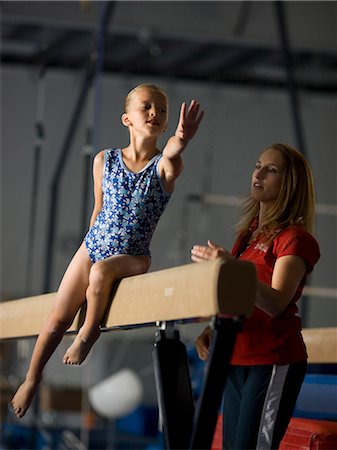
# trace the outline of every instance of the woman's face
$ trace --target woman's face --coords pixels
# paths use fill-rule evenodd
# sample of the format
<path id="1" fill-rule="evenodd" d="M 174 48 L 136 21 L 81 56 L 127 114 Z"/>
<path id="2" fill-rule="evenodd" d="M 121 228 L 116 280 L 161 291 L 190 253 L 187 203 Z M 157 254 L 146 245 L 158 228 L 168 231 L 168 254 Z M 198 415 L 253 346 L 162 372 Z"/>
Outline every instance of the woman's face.
<path id="1" fill-rule="evenodd" d="M 281 188 L 285 167 L 285 162 L 283 154 L 279 151 L 274 149 L 269 149 L 262 153 L 257 162 L 254 170 L 252 176 L 251 194 L 253 198 L 266 206 L 271 206 L 277 198 Z"/>

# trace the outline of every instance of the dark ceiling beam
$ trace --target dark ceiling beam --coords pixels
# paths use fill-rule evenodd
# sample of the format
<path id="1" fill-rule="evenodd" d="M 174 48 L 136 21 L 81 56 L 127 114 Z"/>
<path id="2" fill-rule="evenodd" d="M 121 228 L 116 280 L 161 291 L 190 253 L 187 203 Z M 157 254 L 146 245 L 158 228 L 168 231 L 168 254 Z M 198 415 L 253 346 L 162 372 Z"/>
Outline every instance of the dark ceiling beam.
<path id="1" fill-rule="evenodd" d="M 215 52 L 208 54 L 204 59 L 200 61 L 199 66 L 199 71 L 207 71 L 214 72 L 216 71 L 221 73 L 227 71 L 239 70 L 240 69 L 250 67 L 256 64 L 266 55 L 264 50 L 258 49 L 248 49 L 244 50 L 232 49 L 228 48 L 220 53 L 219 51 L 215 53 Z"/>
<path id="2" fill-rule="evenodd" d="M 105 58 L 107 64 L 119 64 L 123 66 L 131 61 L 135 61 L 142 58 L 146 55 L 147 50 L 144 46 L 140 45 L 136 38 L 129 38 L 124 37 L 119 39 L 119 38 L 110 35 L 107 38 Z"/>
<path id="3" fill-rule="evenodd" d="M 252 44 L 242 39 L 232 39 L 225 42 L 205 40 L 197 37 L 164 34 L 149 30 L 120 30 L 116 27 L 106 26 L 106 46 L 104 72 L 127 73 L 174 77 L 206 81 L 240 82 L 246 84 L 262 84 L 281 87 L 285 85 L 283 53 L 281 49 L 272 45 Z M 5 22 L 2 32 L 1 63 L 38 65 L 47 62 L 50 66 L 65 69 L 81 69 L 92 34 L 82 28 L 75 29 L 58 27 L 46 28 L 42 24 L 37 27 L 22 25 L 21 29 Z M 298 87 L 323 92 L 337 92 L 337 56 L 335 52 L 292 48 L 293 69 L 297 76 Z M 13 26 L 13 40 L 9 38 Z"/>
<path id="4" fill-rule="evenodd" d="M 207 43 L 204 44 L 179 41 L 156 40 L 157 45 L 163 50 L 158 59 L 159 68 L 160 66 L 165 70 L 182 65 L 185 66 L 189 64 L 202 59 L 211 52 L 213 47 Z"/>
<path id="5" fill-rule="evenodd" d="M 58 57 L 59 53 L 73 44 L 74 40 L 78 40 L 81 39 L 82 43 L 82 48 L 86 48 L 89 41 L 89 36 L 86 41 L 85 36 L 80 36 L 72 31 L 64 31 L 55 36 L 51 37 L 49 41 L 45 41 L 40 43 L 40 48 L 32 57 L 32 63 L 39 65 L 47 65 L 51 63 Z"/>

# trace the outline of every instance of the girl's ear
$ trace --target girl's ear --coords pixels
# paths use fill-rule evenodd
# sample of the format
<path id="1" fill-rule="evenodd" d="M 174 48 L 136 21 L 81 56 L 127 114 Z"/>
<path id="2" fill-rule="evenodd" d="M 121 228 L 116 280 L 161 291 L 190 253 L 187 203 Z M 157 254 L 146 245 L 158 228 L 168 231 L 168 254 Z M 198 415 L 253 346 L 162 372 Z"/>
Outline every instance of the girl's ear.
<path id="1" fill-rule="evenodd" d="M 127 126 L 131 125 L 131 122 L 126 113 L 123 113 L 121 117 L 121 121 L 124 126 L 129 127 Z"/>

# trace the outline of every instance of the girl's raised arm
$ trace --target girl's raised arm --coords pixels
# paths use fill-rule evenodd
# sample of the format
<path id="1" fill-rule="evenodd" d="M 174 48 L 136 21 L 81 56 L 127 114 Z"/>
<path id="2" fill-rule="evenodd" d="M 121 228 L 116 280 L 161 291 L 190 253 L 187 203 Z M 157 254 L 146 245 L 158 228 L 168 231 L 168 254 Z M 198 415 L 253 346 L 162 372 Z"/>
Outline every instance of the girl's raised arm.
<path id="1" fill-rule="evenodd" d="M 159 169 L 167 191 L 173 191 L 175 179 L 179 176 L 183 169 L 183 163 L 181 155 L 188 143 L 194 136 L 197 131 L 204 114 L 204 112 L 200 111 L 200 105 L 195 100 L 191 100 L 188 110 L 185 102 L 181 105 L 179 121 L 174 135 L 168 141 L 163 151 L 163 156 L 161 160 Z"/>

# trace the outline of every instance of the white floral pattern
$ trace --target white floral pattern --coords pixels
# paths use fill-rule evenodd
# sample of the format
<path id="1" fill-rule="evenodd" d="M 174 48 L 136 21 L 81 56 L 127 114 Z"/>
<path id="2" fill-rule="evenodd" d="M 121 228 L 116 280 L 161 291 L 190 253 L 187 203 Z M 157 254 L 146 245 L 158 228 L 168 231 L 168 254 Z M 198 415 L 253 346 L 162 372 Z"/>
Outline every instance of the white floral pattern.
<path id="1" fill-rule="evenodd" d="M 142 255 L 151 256 L 149 247 L 152 236 L 158 222 L 169 200 L 171 195 L 164 191 L 157 169 L 161 154 L 155 155 L 140 172 L 135 173 L 128 170 L 123 161 L 121 149 L 107 149 L 105 153 L 105 160 L 102 187 L 103 191 L 103 205 L 102 210 L 98 215 L 95 222 L 88 232 L 84 239 L 90 258 L 93 263 L 113 255 L 119 254 Z"/>

